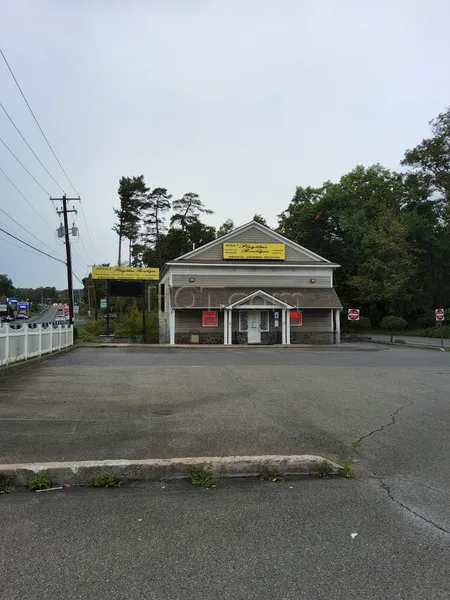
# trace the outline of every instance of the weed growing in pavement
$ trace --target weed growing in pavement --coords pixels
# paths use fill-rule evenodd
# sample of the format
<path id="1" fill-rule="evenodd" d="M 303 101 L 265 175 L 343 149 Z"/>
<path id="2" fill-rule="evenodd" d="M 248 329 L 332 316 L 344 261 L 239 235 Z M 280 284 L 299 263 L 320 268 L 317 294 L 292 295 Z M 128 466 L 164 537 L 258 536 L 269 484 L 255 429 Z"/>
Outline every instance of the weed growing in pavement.
<path id="1" fill-rule="evenodd" d="M 107 475 L 92 477 L 89 482 L 92 487 L 103 487 L 107 488 L 112 487 L 121 487 L 123 483 L 122 479 L 118 476 L 114 474 L 105 474 Z"/>
<path id="2" fill-rule="evenodd" d="M 341 461 L 338 463 L 343 469 L 342 475 L 343 477 L 351 479 L 356 478 L 356 474 L 353 468 L 353 466 L 357 461 L 353 459 L 346 459 L 348 460 Z"/>
<path id="3" fill-rule="evenodd" d="M 51 487 L 52 483 L 51 479 L 46 475 L 38 475 L 40 476 L 35 476 L 27 480 L 26 484 L 29 490 L 39 490 L 46 489 Z"/>
<path id="4" fill-rule="evenodd" d="M 333 468 L 331 464 L 326 460 L 322 460 L 318 467 L 316 471 L 312 472 L 312 475 L 316 477 L 323 478 L 328 478 L 332 476 L 333 474 Z"/>
<path id="5" fill-rule="evenodd" d="M 194 467 L 189 471 L 188 476 L 189 481 L 194 485 L 205 487 L 209 487 L 217 485 L 217 478 L 211 468 L 207 468 L 203 465 L 199 465 Z"/>
<path id="6" fill-rule="evenodd" d="M 359 441 L 354 441 L 356 442 L 352 442 L 352 444 L 351 444 L 353 448 L 356 448 L 361 446 L 361 442 Z"/>
<path id="7" fill-rule="evenodd" d="M 259 477 L 261 481 L 267 481 L 278 482 L 283 480 L 287 477 L 278 471 L 273 467 L 268 466 L 270 465 L 264 465 L 263 470 L 259 473 Z"/>
<path id="8" fill-rule="evenodd" d="M 11 478 L 4 474 L 0 473 L 0 494 L 4 494 L 12 492 L 15 488 L 13 481 Z"/>

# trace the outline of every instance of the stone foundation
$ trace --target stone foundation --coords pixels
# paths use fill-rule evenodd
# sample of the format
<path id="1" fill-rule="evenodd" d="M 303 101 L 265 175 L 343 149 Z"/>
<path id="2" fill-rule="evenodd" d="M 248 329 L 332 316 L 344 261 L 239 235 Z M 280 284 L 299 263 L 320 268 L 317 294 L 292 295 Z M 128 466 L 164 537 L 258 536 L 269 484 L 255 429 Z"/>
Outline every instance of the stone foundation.
<path id="1" fill-rule="evenodd" d="M 224 344 L 224 334 L 219 332 L 199 332 L 198 335 L 200 344 Z M 188 333 L 175 333 L 175 344 L 191 344 L 191 335 Z"/>
<path id="2" fill-rule="evenodd" d="M 333 332 L 310 332 L 292 331 L 291 329 L 291 344 L 332 344 L 335 342 L 333 340 L 334 336 Z"/>

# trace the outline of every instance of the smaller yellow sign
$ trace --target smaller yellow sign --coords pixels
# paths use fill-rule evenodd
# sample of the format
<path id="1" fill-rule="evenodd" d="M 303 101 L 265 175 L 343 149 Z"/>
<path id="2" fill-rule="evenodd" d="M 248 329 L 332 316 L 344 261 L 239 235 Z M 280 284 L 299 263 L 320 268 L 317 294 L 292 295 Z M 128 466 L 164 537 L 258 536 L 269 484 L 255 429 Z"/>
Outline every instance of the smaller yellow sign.
<path id="1" fill-rule="evenodd" d="M 262 243 L 223 243 L 223 258 L 227 259 L 244 260 L 242 259 L 261 260 L 285 260 L 285 245 L 273 243 L 266 244 Z"/>
<path id="2" fill-rule="evenodd" d="M 147 268 L 125 267 L 114 267 L 92 266 L 92 279 L 135 280 L 159 280 L 159 268 Z"/>

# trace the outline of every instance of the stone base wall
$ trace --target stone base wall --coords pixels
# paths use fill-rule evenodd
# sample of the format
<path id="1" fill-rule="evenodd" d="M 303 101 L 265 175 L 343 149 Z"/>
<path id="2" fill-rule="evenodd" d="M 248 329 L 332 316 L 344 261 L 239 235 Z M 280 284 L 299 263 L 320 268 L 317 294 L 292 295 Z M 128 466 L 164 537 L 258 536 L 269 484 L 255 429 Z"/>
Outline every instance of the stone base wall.
<path id="1" fill-rule="evenodd" d="M 334 344 L 334 332 L 308 332 L 292 331 L 291 329 L 291 344 Z"/>
<path id="2" fill-rule="evenodd" d="M 224 344 L 224 334 L 219 332 L 198 332 L 199 340 L 199 344 Z M 191 337 L 189 333 L 175 333 L 175 344 L 191 344 Z"/>

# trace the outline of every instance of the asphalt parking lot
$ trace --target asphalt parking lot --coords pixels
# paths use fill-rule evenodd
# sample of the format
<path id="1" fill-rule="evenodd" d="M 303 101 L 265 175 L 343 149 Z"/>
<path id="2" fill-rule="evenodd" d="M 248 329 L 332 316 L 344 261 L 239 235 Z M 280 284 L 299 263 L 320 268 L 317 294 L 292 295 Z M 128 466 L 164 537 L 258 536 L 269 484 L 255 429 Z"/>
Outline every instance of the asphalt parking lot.
<path id="1" fill-rule="evenodd" d="M 430 520 L 450 529 L 450 507 L 442 491 L 450 491 L 449 394 L 450 354 L 429 350 L 418 350 L 368 344 L 327 349 L 196 349 L 82 348 L 44 362 L 35 368 L 16 371 L 0 378 L 0 463 L 235 455 L 325 453 L 342 458 L 356 458 L 363 472 L 380 476 L 400 502 L 412 503 Z"/>
<path id="2" fill-rule="evenodd" d="M 20 600 L 37 597 L 158 598 L 204 598 L 214 594 L 224 598 L 347 600 L 449 598 L 450 504 L 450 412 L 449 393 L 450 353 L 367 344 L 337 348 L 245 349 L 79 349 L 44 362 L 35 368 L 21 369 L 0 378 L 0 459 L 1 463 L 98 459 L 322 452 L 359 461 L 360 479 L 324 481 L 312 479 L 265 483 L 256 480 L 220 482 L 216 490 L 195 489 L 187 482 L 135 485 L 123 490 L 73 489 L 42 494 L 20 491 L 1 497 L 0 527 L 8 552 L 0 553 L 0 573 L 5 597 Z"/>

